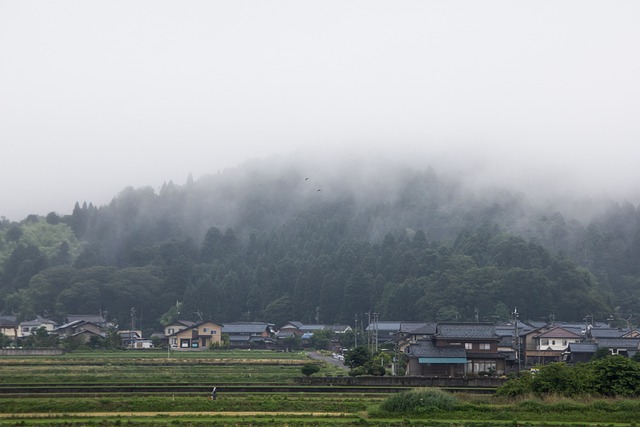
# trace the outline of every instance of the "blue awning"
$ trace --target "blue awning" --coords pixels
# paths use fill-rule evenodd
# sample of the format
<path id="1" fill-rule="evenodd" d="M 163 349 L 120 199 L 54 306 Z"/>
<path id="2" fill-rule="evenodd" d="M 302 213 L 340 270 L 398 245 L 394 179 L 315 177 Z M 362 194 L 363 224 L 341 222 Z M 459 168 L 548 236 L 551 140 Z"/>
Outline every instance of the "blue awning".
<path id="1" fill-rule="evenodd" d="M 420 357 L 417 361 L 421 364 L 467 364 L 467 359 L 462 357 L 444 357 L 440 358 L 434 357 Z"/>

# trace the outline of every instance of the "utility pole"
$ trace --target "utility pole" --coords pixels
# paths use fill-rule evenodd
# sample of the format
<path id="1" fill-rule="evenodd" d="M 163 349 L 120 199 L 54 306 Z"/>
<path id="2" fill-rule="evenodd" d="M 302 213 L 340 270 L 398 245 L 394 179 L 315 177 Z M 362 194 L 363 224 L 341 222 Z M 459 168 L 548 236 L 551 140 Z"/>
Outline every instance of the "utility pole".
<path id="1" fill-rule="evenodd" d="M 130 311 L 131 319 L 131 331 L 135 330 L 135 314 L 136 312 L 135 307 L 132 307 Z"/>
<path id="2" fill-rule="evenodd" d="M 315 318 L 316 324 L 319 324 L 320 322 L 320 308 L 318 305 L 315 310 L 316 311 Z"/>
<path id="3" fill-rule="evenodd" d="M 357 347 L 358 329 L 358 317 L 357 312 L 354 317 L 355 324 L 354 333 L 354 348 Z"/>
<path id="4" fill-rule="evenodd" d="M 475 323 L 479 323 L 479 310 L 480 309 L 476 308 L 475 307 L 474 312 Z"/>
<path id="5" fill-rule="evenodd" d="M 371 315 L 371 311 L 368 311 L 367 314 L 368 318 L 367 333 L 367 347 L 371 352 L 372 350 L 372 332 Z"/>
<path id="6" fill-rule="evenodd" d="M 379 339 L 378 335 L 379 330 L 378 319 L 378 313 L 374 312 L 373 314 L 374 320 L 374 334 L 373 338 L 374 344 L 375 353 L 377 353 L 378 349 L 378 339 Z"/>
<path id="7" fill-rule="evenodd" d="M 514 341 L 513 339 L 514 345 L 515 355 L 518 361 L 518 372 L 522 371 L 521 370 L 520 346 L 519 338 L 518 325 L 518 319 L 519 315 L 517 311 L 517 308 L 515 308 L 513 313 L 514 325 Z"/>

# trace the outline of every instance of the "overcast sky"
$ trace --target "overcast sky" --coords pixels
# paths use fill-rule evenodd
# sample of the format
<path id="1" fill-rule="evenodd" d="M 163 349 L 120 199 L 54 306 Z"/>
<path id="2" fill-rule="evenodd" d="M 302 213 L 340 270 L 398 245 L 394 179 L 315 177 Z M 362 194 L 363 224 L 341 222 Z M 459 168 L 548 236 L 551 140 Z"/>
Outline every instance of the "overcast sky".
<path id="1" fill-rule="evenodd" d="M 165 180 L 183 184 L 190 172 L 197 179 L 251 159 L 322 148 L 326 153 L 360 152 L 403 153 L 424 164 L 440 161 L 482 177 L 509 183 L 525 181 L 543 186 L 566 179 L 580 192 L 603 192 L 640 202 L 640 1 L 443 1 L 159 1 L 0 1 L 0 215 L 17 221 L 29 214 L 70 213 L 76 200 L 105 204 L 126 186 L 159 188 Z"/>

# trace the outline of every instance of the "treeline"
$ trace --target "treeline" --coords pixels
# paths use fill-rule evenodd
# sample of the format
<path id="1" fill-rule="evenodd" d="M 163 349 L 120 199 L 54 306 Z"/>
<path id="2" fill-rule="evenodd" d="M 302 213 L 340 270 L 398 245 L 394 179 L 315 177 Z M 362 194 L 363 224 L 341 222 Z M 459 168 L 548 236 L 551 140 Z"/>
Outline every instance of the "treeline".
<path id="1" fill-rule="evenodd" d="M 640 365 L 638 356 L 632 359 L 619 355 L 610 355 L 608 350 L 604 349 L 602 353 L 591 362 L 578 364 L 573 366 L 562 363 L 555 363 L 541 367 L 533 372 L 523 372 L 519 377 L 509 381 L 497 391 L 497 395 L 508 396 L 515 396 L 531 394 L 551 394 L 567 396 L 640 396 Z"/>
<path id="2" fill-rule="evenodd" d="M 47 267 L 47 259 L 36 246 L 21 246 L 20 240 L 7 261 L 4 278 L 14 284 L 4 296 L 4 310 L 16 312 L 26 319 L 42 313 L 61 319 L 68 313 L 94 313 L 105 310 L 122 325 L 130 323 L 130 308 L 135 307 L 141 318 L 135 323 L 157 328 L 157 320 L 179 300 L 182 304 L 184 316 L 194 318 L 194 312 L 219 321 L 264 320 L 280 324 L 293 318 L 312 323 L 319 307 L 320 321 L 330 323 L 352 323 L 354 315 L 372 310 L 378 312 L 381 319 L 420 320 L 472 320 L 477 308 L 483 320 L 508 319 L 510 307 L 517 307 L 523 315 L 533 319 L 545 317 L 551 312 L 564 319 L 581 319 L 585 312 L 604 318 L 612 311 L 611 303 L 592 274 L 567 259 L 552 255 L 546 250 L 519 237 L 486 228 L 461 233 L 453 245 L 427 240 L 423 231 L 397 237 L 389 233 L 379 245 L 361 241 L 338 241 L 312 228 L 328 226 L 311 222 L 307 235 L 289 233 L 286 227 L 276 232 L 250 235 L 246 240 L 238 239 L 232 230 L 209 229 L 202 244 L 198 246 L 191 239 L 175 240 L 152 246 L 138 246 L 129 252 L 126 266 L 101 265 L 99 259 L 87 255 L 88 248 L 73 263 Z M 22 279 L 25 265 L 35 269 L 26 286 L 15 288 Z M 17 259 L 16 250 L 25 258 Z"/>
<path id="3" fill-rule="evenodd" d="M 325 180 L 321 188 L 296 169 L 284 169 L 276 176 L 257 169 L 242 169 L 178 186 L 169 182 L 157 193 L 148 188 L 123 190 L 108 206 L 76 205 L 71 215 L 31 216 L 18 223 L 0 220 L 0 311 L 27 319 L 39 314 L 62 320 L 67 313 L 95 313 L 105 311 L 122 326 L 130 323 L 131 308 L 136 307 L 136 324 L 150 329 L 158 327 L 158 319 L 180 300 L 184 318 L 206 317 L 217 321 L 264 320 L 278 324 L 293 319 L 313 323 L 318 313 L 321 323 L 352 323 L 355 315 L 375 310 L 381 319 L 416 320 L 474 320 L 477 311 L 480 320 L 506 319 L 515 306 L 527 318 L 537 320 L 553 314 L 559 319 L 582 320 L 586 313 L 603 320 L 613 313 L 626 318 L 636 310 L 640 291 L 640 213 L 631 204 L 613 205 L 586 225 L 555 212 L 546 213 L 535 209 L 521 197 L 504 192 L 481 197 L 436 176 L 433 171 L 417 172 L 405 171 L 396 178 L 365 184 L 354 178 L 346 185 L 345 179 Z"/>

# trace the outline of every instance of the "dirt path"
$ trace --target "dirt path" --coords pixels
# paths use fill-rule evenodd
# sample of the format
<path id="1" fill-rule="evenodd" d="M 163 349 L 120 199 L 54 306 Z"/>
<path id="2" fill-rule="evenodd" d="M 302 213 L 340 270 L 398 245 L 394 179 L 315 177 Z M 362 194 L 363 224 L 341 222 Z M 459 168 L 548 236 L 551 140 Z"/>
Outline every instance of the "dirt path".
<path id="1" fill-rule="evenodd" d="M 312 359 L 318 360 L 322 360 L 328 363 L 341 368 L 343 369 L 347 369 L 347 368 L 343 362 L 343 361 L 330 357 L 322 355 L 316 351 L 312 351 L 314 352 L 308 352 L 307 355 Z"/>

